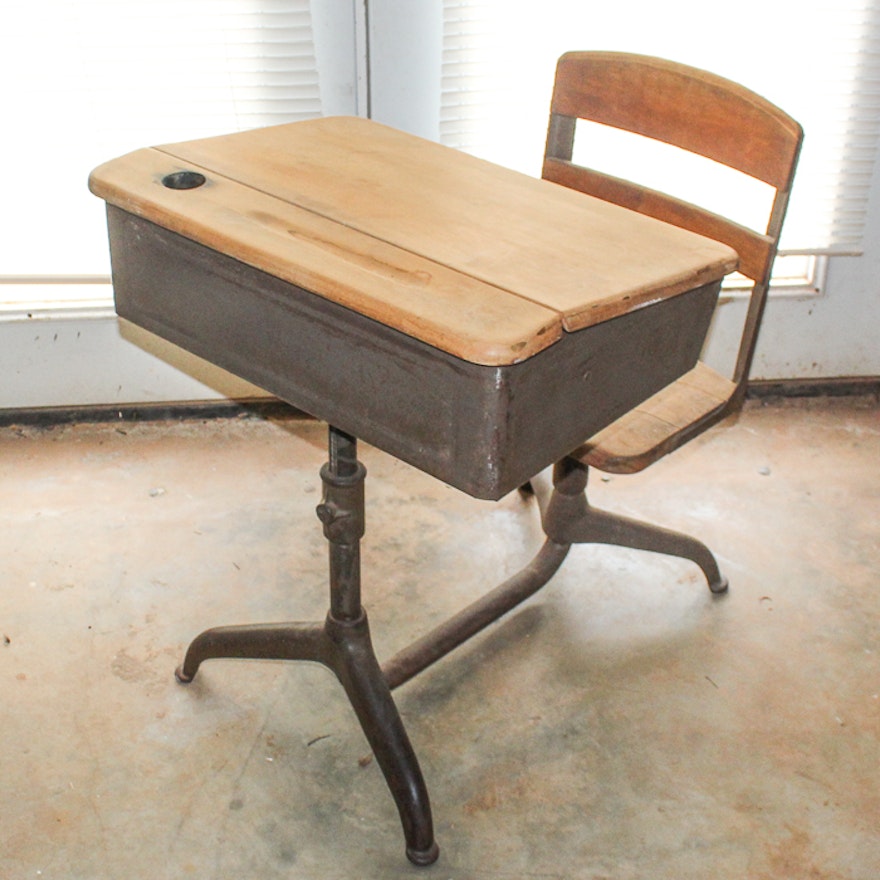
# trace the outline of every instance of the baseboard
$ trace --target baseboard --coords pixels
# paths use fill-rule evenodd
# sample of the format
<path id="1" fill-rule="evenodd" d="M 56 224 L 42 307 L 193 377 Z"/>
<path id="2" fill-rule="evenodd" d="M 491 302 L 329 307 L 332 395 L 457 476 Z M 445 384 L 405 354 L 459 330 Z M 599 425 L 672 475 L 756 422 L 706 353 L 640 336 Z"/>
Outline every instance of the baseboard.
<path id="1" fill-rule="evenodd" d="M 752 398 L 787 397 L 859 396 L 863 395 L 880 397 L 880 377 L 876 376 L 845 377 L 809 379 L 757 380 L 748 383 L 747 397 Z"/>
<path id="2" fill-rule="evenodd" d="M 277 398 L 267 397 L 250 399 L 168 402 L 149 404 L 26 408 L 0 410 L 0 428 L 12 425 L 33 426 L 46 426 L 77 423 L 129 422 L 200 419 L 243 418 L 306 419 L 311 417 Z M 758 380 L 749 383 L 747 397 L 754 399 L 764 399 L 776 397 L 875 396 L 880 400 L 880 377 L 842 377 L 822 379 Z"/>
<path id="3" fill-rule="evenodd" d="M 277 398 L 268 397 L 251 399 L 168 402 L 150 404 L 141 404 L 29 408 L 0 410 L 0 428 L 12 425 L 45 427 L 55 425 L 78 423 L 145 422 L 171 420 L 202 420 L 238 418 L 306 419 L 311 417 Z"/>

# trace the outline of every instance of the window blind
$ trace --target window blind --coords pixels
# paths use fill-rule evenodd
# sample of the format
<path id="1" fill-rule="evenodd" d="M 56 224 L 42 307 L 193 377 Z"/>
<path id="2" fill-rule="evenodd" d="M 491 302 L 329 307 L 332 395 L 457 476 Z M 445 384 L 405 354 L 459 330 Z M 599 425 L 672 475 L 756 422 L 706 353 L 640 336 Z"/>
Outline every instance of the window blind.
<path id="1" fill-rule="evenodd" d="M 861 250 L 869 187 L 880 143 L 880 5 L 872 0 L 798 0 L 744 0 L 726 10 L 700 0 L 671 0 L 663 4 L 642 0 L 613 4 L 566 0 L 543 0 L 538 15 L 500 0 L 444 0 L 441 118 L 441 141 L 533 175 L 539 172 L 556 59 L 565 51 L 597 49 L 656 55 L 696 66 L 740 82 L 783 108 L 805 127 L 805 142 L 782 240 L 782 252 L 808 254 L 856 254 Z"/>
<path id="2" fill-rule="evenodd" d="M 0 299 L 47 295 L 37 282 L 93 281 L 109 273 L 103 205 L 87 192 L 88 171 L 107 159 L 144 146 L 197 138 L 321 115 L 322 104 L 315 55 L 309 0 L 78 0 L 45 0 L 39 3 L 8 3 L 0 14 L 0 75 L 4 83 L 4 178 L 3 243 L 0 268 Z"/>

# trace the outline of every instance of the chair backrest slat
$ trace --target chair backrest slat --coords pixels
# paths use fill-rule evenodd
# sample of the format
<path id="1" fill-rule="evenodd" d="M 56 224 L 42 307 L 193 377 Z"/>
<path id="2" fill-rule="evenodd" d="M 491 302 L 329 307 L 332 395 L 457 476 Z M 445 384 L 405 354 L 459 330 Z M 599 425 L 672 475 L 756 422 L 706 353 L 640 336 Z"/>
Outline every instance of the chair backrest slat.
<path id="1" fill-rule="evenodd" d="M 754 231 L 692 204 L 612 176 L 567 161 L 550 157 L 545 159 L 542 177 L 545 179 L 642 213 L 724 243 L 736 250 L 740 257 L 739 272 L 753 281 L 761 279 L 771 255 L 774 244 L 771 237 Z"/>
<path id="2" fill-rule="evenodd" d="M 790 178 L 789 169 L 797 154 L 802 135 L 800 126 L 779 108 L 742 86 L 715 75 L 661 59 L 610 52 L 577 52 L 564 54 L 558 64 L 551 112 L 590 120 L 659 140 L 730 166 L 775 187 L 785 189 Z"/>

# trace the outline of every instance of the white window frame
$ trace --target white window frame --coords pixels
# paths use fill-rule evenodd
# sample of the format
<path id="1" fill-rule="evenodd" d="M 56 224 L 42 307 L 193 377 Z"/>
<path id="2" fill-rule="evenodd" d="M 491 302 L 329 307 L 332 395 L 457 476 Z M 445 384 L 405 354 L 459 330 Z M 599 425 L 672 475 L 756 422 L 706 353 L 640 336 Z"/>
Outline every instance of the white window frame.
<path id="1" fill-rule="evenodd" d="M 99 406 L 266 396 L 265 392 L 117 318 L 113 309 L 109 274 L 14 274 L 0 266 L 0 410 L 86 406 Z M 366 41 L 366 0 L 312 0 L 312 24 L 320 82 L 322 109 L 325 114 L 365 115 L 367 105 L 367 80 L 364 48 Z M 90 167 L 78 174 L 84 193 Z M 150 137 L 131 148 L 158 141 Z M 0 28 L 8 8 L 0 9 Z M 96 163 L 114 156 L 98 156 Z"/>

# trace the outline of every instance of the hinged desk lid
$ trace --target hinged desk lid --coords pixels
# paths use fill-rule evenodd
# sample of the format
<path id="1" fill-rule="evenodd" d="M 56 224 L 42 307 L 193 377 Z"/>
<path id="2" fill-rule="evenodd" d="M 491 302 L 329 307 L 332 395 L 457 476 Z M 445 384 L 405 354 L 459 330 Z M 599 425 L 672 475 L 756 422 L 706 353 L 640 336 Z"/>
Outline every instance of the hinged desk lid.
<path id="1" fill-rule="evenodd" d="M 90 178 L 91 191 L 111 203 L 216 250 L 343 305 L 456 356 L 478 364 L 501 365 L 522 361 L 557 341 L 564 332 L 581 329 L 721 278 L 736 267 L 737 255 L 727 246 L 619 207 L 363 119 L 336 116 L 137 151 L 98 167 Z M 181 189 L 162 184 L 169 174 L 193 171 L 194 177 L 172 179 Z"/>

